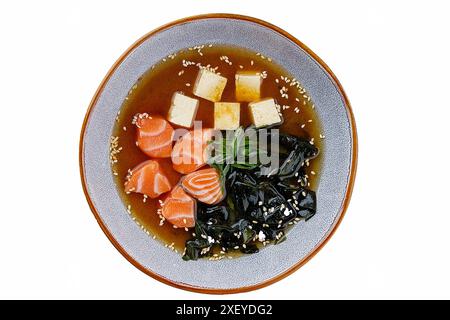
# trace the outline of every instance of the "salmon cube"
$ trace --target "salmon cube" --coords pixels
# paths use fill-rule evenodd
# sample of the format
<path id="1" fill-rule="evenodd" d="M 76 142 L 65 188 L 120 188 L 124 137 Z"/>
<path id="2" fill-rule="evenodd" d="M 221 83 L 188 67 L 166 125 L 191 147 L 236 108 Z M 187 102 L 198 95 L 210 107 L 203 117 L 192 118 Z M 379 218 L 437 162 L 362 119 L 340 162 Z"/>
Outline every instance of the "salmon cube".
<path id="1" fill-rule="evenodd" d="M 168 196 L 163 203 L 161 212 L 165 219 L 175 226 L 181 228 L 190 228 L 195 226 L 195 221 L 196 205 L 195 200 L 186 193 L 180 185 L 176 185 L 172 190 Z"/>
<path id="2" fill-rule="evenodd" d="M 220 175 L 215 168 L 209 168 L 207 169 L 202 169 L 191 173 L 183 177 L 181 184 L 184 190 L 193 197 L 202 202 L 208 204 L 216 204 L 222 201 L 225 197 L 224 188 Z"/>
<path id="3" fill-rule="evenodd" d="M 125 184 L 125 192 L 129 193 L 133 192 L 146 195 L 151 198 L 156 198 L 162 194 L 171 190 L 172 186 L 168 178 L 162 169 L 159 162 L 155 160 L 148 160 L 143 162 L 131 170 L 130 174 L 127 176 Z"/>
<path id="4" fill-rule="evenodd" d="M 175 144 L 173 148 L 171 157 L 173 169 L 179 173 L 186 174 L 194 171 L 205 165 L 207 161 L 208 152 L 208 143 L 212 140 L 214 133 L 213 129 L 206 128 L 204 129 L 195 129 L 188 132 L 181 137 Z"/>
<path id="5" fill-rule="evenodd" d="M 136 143 L 140 150 L 150 157 L 155 158 L 166 158 L 171 156 L 174 130 L 170 124 L 163 118 L 157 115 L 149 115 L 145 113 L 143 114 L 137 114 L 135 118 L 135 123 L 137 127 L 137 134 Z"/>

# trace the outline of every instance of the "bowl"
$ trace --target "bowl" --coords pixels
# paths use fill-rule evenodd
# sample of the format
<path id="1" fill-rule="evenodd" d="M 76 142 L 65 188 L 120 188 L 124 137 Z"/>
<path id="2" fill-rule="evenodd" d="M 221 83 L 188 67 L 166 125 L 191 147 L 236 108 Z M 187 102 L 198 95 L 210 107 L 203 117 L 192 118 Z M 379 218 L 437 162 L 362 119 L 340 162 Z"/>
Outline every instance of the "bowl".
<path id="1" fill-rule="evenodd" d="M 99 86 L 90 104 L 82 127 L 79 158 L 82 184 L 89 205 L 102 230 L 121 254 L 140 270 L 158 280 L 178 288 L 205 293 L 234 293 L 252 290 L 266 286 L 285 277 L 301 267 L 326 244 L 342 220 L 350 199 L 356 172 L 357 154 L 357 139 L 355 123 L 349 102 L 340 83 L 327 65 L 305 45 L 288 33 L 267 22 L 251 17 L 228 14 L 207 14 L 177 20 L 148 33 L 132 45 L 115 63 Z M 257 254 L 243 256 L 236 259 L 183 261 L 179 254 L 167 249 L 164 245 L 148 236 L 131 218 L 116 188 L 109 164 L 109 141 L 116 116 L 129 90 L 141 75 L 145 73 L 151 66 L 172 52 L 205 43 L 232 45 L 247 48 L 271 57 L 300 81 L 312 97 L 326 137 L 322 156 L 323 160 L 321 176 L 317 188 L 317 214 L 306 223 L 300 223 L 290 230 L 286 242 L 269 246 Z"/>

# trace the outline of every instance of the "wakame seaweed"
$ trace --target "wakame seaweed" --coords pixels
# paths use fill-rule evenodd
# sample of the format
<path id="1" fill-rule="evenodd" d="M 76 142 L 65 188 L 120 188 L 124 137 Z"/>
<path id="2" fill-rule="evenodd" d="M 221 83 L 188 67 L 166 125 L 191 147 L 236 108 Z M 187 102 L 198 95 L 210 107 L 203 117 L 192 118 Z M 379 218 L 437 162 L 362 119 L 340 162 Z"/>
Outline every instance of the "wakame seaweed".
<path id="1" fill-rule="evenodd" d="M 213 252 L 212 248 L 216 247 L 225 252 L 229 250 L 237 249 L 244 253 L 254 253 L 258 252 L 257 242 L 272 242 L 276 244 L 284 241 L 287 227 L 298 221 L 310 219 L 316 212 L 316 197 L 315 192 L 307 188 L 305 169 L 306 161 L 318 156 L 318 149 L 308 141 L 304 139 L 284 134 L 279 134 L 279 151 L 280 165 L 277 170 L 267 175 L 268 168 L 263 166 L 234 166 L 227 168 L 223 177 L 227 193 L 227 197 L 219 204 L 214 206 L 198 203 L 195 236 L 186 242 L 186 249 L 183 259 L 188 260 L 195 260 L 203 256 L 209 255 Z M 270 129 L 267 135 L 272 135 Z"/>

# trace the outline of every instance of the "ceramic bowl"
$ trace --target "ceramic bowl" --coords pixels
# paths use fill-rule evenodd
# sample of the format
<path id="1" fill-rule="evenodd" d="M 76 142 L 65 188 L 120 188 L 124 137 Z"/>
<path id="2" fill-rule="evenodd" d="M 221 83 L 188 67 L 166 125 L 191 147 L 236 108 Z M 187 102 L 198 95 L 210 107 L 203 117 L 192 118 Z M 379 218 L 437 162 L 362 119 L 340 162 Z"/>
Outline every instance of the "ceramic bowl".
<path id="1" fill-rule="evenodd" d="M 355 124 L 348 100 L 337 78 L 319 57 L 293 36 L 273 25 L 255 18 L 225 14 L 209 14 L 187 18 L 170 23 L 147 34 L 130 47 L 113 66 L 99 87 L 89 107 L 82 129 L 80 145 L 80 167 L 83 188 L 90 206 L 101 228 L 121 254 L 140 270 L 161 281 L 179 288 L 208 293 L 229 293 L 247 291 L 265 286 L 283 278 L 299 268 L 318 252 L 329 239 L 341 221 L 350 199 L 356 169 L 357 143 Z M 109 142 L 116 115 L 129 90 L 139 77 L 158 61 L 172 52 L 204 43 L 232 45 L 248 48 L 273 58 L 301 82 L 313 99 L 326 136 L 323 153 L 323 167 L 317 189 L 317 214 L 306 223 L 300 223 L 290 230 L 286 241 L 278 245 L 269 246 L 257 254 L 243 256 L 236 259 L 183 261 L 180 255 L 168 249 L 141 230 L 129 216 L 115 186 L 109 163 Z"/>

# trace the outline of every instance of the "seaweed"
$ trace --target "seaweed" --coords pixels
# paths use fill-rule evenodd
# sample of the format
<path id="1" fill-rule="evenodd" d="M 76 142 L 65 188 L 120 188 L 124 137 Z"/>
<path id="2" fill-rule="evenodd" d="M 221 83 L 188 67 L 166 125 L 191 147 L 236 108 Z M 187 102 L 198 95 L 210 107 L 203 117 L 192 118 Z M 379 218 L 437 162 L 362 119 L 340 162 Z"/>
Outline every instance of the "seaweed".
<path id="1" fill-rule="evenodd" d="M 307 140 L 281 133 L 279 137 L 280 146 L 279 150 L 280 164 L 279 168 L 267 176 L 267 168 L 261 165 L 257 166 L 236 165 L 228 167 L 223 177 L 227 193 L 227 198 L 217 205 L 213 206 L 198 203 L 195 236 L 186 242 L 185 260 L 193 260 L 212 254 L 215 245 L 223 251 L 238 249 L 245 254 L 255 253 L 259 251 L 257 243 L 273 241 L 274 245 L 280 243 L 286 239 L 286 231 L 289 226 L 301 220 L 308 220 L 316 214 L 316 197 L 315 192 L 305 187 L 305 161 L 318 156 L 318 149 Z"/>

